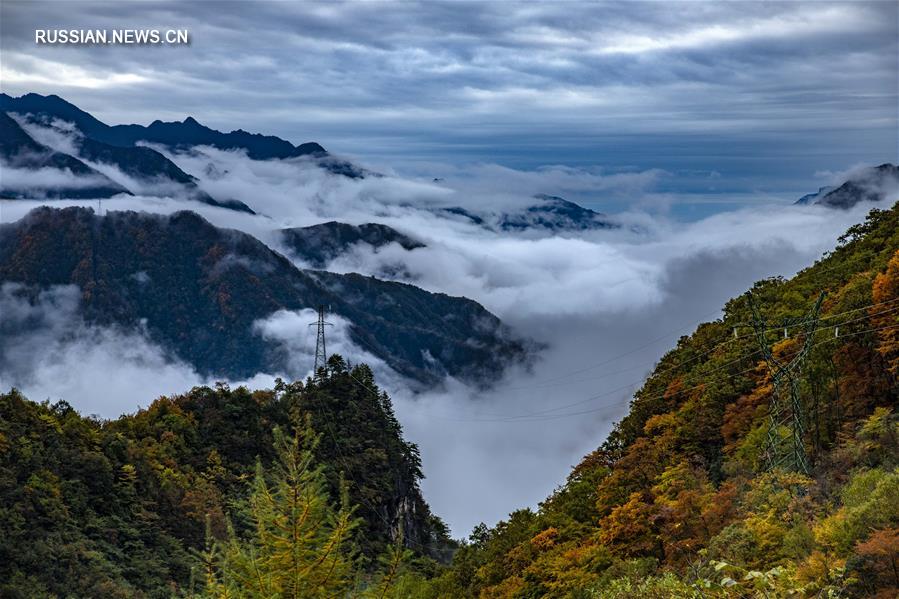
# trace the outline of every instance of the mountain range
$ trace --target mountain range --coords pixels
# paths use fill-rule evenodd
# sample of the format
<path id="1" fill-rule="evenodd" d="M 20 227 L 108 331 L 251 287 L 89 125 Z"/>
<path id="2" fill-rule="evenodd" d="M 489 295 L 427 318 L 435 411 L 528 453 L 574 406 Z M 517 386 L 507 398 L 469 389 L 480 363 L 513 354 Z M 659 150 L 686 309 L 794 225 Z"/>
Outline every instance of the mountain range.
<path id="1" fill-rule="evenodd" d="M 30 93 L 17 98 L 0 93 L 0 109 L 3 113 L 3 157 L 6 163 L 24 169 L 46 166 L 72 172 L 68 180 L 41 186 L 37 177 L 30 178 L 27 186 L 12 187 L 0 181 L 0 198 L 108 198 L 125 193 L 156 196 L 177 196 L 211 205 L 254 214 L 255 208 L 232 198 L 214 198 L 200 189 L 196 175 L 213 176 L 214 166 L 203 173 L 187 173 L 162 153 L 144 144 L 154 144 L 175 153 L 189 151 L 196 146 L 208 146 L 223 150 L 239 150 L 252 160 L 310 160 L 331 174 L 356 179 L 381 176 L 328 153 L 319 143 L 311 142 L 296 145 L 279 137 L 252 133 L 240 129 L 226 133 L 205 126 L 190 116 L 179 122 L 154 121 L 149 125 L 109 125 L 58 96 Z M 500 232 L 583 230 L 610 228 L 617 226 L 604 215 L 556 196 L 537 195 L 523 201 L 520 207 L 496 213 L 477 209 L 450 207 L 438 209 L 437 213 L 455 219 L 460 217 L 479 226 Z M 22 125 L 41 129 L 62 127 L 74 141 L 72 150 L 51 147 L 32 137 Z M 35 161 L 36 154 L 45 158 Z"/>
<path id="2" fill-rule="evenodd" d="M 29 187 L 16 177 L 15 185 L 0 180 L 0 198 L 107 198 L 124 193 L 165 195 L 175 189 L 183 196 L 210 205 L 254 213 L 253 207 L 232 198 L 214 198 L 200 189 L 196 176 L 185 172 L 163 154 L 143 144 L 156 144 L 174 152 L 188 151 L 197 146 L 208 146 L 223 150 L 239 150 L 252 160 L 308 160 L 333 174 L 356 179 L 379 175 L 332 155 L 315 141 L 297 145 L 276 136 L 252 133 L 239 129 L 226 133 L 205 126 L 190 116 L 179 122 L 154 121 L 148 126 L 133 124 L 109 125 L 58 96 L 29 93 L 19 97 L 0 94 L 0 111 L 5 113 L 0 121 L 0 153 L 6 164 L 22 169 L 50 168 L 70 173 L 69 181 L 59 181 L 44 187 L 34 184 Z M 618 225 L 605 215 L 556 196 L 539 194 L 516 209 L 499 213 L 457 206 L 438 208 L 437 213 L 452 218 L 459 218 L 490 230 L 505 232 L 583 230 L 614 228 Z M 796 204 L 817 204 L 835 208 L 847 208 L 861 201 L 877 201 L 899 189 L 899 168 L 891 164 L 883 164 L 853 174 L 840 186 L 824 187 L 799 199 Z M 43 128 L 70 123 L 77 131 L 76 156 L 41 143 L 16 124 L 26 122 Z M 133 180 L 128 181 L 117 180 L 101 165 L 109 165 Z M 149 191 L 146 185 L 134 186 L 131 181 L 151 182 Z"/>
<path id="3" fill-rule="evenodd" d="M 185 211 L 166 216 L 117 211 L 100 216 L 84 208 L 57 210 L 39 208 L 20 221 L 0 226 L 0 281 L 23 284 L 22 294 L 32 297 L 53 285 L 76 285 L 81 293 L 80 313 L 87 323 L 145 331 L 154 341 L 204 375 L 240 379 L 262 372 L 289 372 L 293 366 L 285 345 L 263 337 L 257 325 L 280 310 L 295 311 L 327 305 L 350 323 L 351 340 L 407 378 L 429 386 L 448 376 L 484 383 L 496 378 L 509 362 L 529 359 L 529 343 L 512 337 L 498 319 L 472 300 L 431 293 L 410 285 L 353 274 L 335 274 L 320 270 L 356 246 L 377 250 L 393 243 L 410 252 L 425 246 L 420 241 L 380 223 L 353 225 L 334 221 L 277 231 L 285 251 L 316 270 L 303 270 L 247 233 L 215 227 L 197 214 Z M 296 145 L 283 139 L 239 130 L 223 134 L 188 117 L 181 122 L 155 121 L 149 125 L 108 125 L 60 97 L 29 94 L 16 98 L 0 93 L 0 156 L 4 164 L 0 198 L 105 198 L 141 194 L 176 197 L 255 215 L 254 208 L 237 200 L 213 197 L 201 188 L 201 180 L 143 142 L 159 145 L 176 154 L 200 145 L 244 152 L 252 160 L 310 161 L 336 177 L 362 178 L 376 175 L 334 157 L 315 141 Z M 438 214 L 499 233 L 583 231 L 618 227 L 611 218 L 557 196 L 541 194 L 528 199 L 518 209 L 499 211 L 454 206 L 434 209 Z M 825 188 L 799 201 L 843 208 L 879 198 L 899 186 L 899 169 L 889 163 L 857 173 L 837 188 Z M 68 133 L 62 145 L 46 130 Z M 384 271 L 387 279 L 408 278 Z"/>
<path id="4" fill-rule="evenodd" d="M 123 193 L 130 194 L 127 189 L 70 155 L 55 151 L 37 142 L 25 133 L 16 121 L 5 113 L 0 113 L 0 155 L 4 162 L 2 181 L 0 185 L 0 198 L 11 199 L 22 197 L 52 198 L 59 197 L 82 198 L 106 198 Z M 67 181 L 56 181 L 54 186 L 39 187 L 35 183 L 34 173 L 42 169 L 50 169 L 71 175 Z"/>
<path id="5" fill-rule="evenodd" d="M 161 153 L 144 146 L 123 147 L 113 146 L 81 135 L 75 139 L 76 155 L 68 154 L 40 143 L 27 133 L 20 123 L 4 111 L 0 116 L 0 153 L 7 167 L 24 171 L 21 176 L 10 182 L 7 175 L 0 184 L 0 198 L 8 199 L 27 198 L 97 198 L 106 199 L 122 194 L 146 193 L 164 195 L 176 195 L 205 204 L 255 214 L 246 204 L 233 199 L 218 201 L 199 189 L 196 178 L 186 173 Z M 56 169 L 57 173 L 49 181 L 33 172 L 42 168 Z M 115 175 L 104 172 L 110 165 Z M 125 181 L 113 180 L 122 177 Z"/>
<path id="6" fill-rule="evenodd" d="M 21 298 L 33 300 L 42 291 L 56 285 L 76 285 L 80 292 L 79 314 L 87 323 L 139 331 L 203 375 L 240 380 L 261 372 L 292 372 L 291 355 L 282 343 L 260 335 L 258 323 L 281 310 L 298 311 L 323 305 L 350 323 L 350 340 L 407 378 L 429 386 L 449 376 L 477 383 L 490 383 L 510 362 L 528 359 L 527 343 L 514 338 L 495 316 L 470 299 L 428 292 L 411 285 L 357 275 L 302 270 L 252 236 L 242 232 L 215 227 L 194 212 L 184 211 L 165 216 L 132 212 L 111 212 L 99 217 L 91 209 L 78 207 L 59 209 L 39 207 L 17 222 L 0 225 L 0 280 L 21 285 Z"/>
<path id="7" fill-rule="evenodd" d="M 154 121 L 148 126 L 128 124 L 110 126 L 56 95 L 43 96 L 32 93 L 16 98 L 0 93 L 0 110 L 32 115 L 45 120 L 52 119 L 73 123 L 85 137 L 116 147 L 132 147 L 141 142 L 160 144 L 176 150 L 202 145 L 210 146 L 223 150 L 244 150 L 249 158 L 256 160 L 279 159 L 306 157 L 317 159 L 321 165 L 333 172 L 353 177 L 362 176 L 363 171 L 330 155 L 319 143 L 311 142 L 296 145 L 275 136 L 250 133 L 240 129 L 225 133 L 206 127 L 190 116 L 179 122 Z"/>
<path id="8" fill-rule="evenodd" d="M 196 177 L 185 172 L 163 154 L 143 144 L 156 144 L 175 152 L 186 151 L 196 146 L 209 146 L 223 150 L 242 150 L 252 159 L 309 159 L 331 173 L 359 179 L 366 173 L 362 169 L 331 155 L 317 143 L 311 142 L 296 146 L 278 137 L 253 134 L 240 130 L 225 133 L 203 126 L 192 117 L 176 122 L 155 121 L 149 125 L 107 125 L 76 106 L 55 95 L 27 94 L 17 98 L 0 93 L 0 107 L 2 111 L 3 157 L 7 164 L 30 169 L 46 166 L 71 172 L 70 180 L 43 186 L 36 179 L 28 186 L 11 187 L 7 182 L 0 183 L 0 197 L 9 199 L 25 197 L 56 198 L 108 198 L 123 193 L 138 193 L 148 195 L 177 195 L 207 204 L 251 213 L 255 212 L 244 203 L 230 198 L 219 200 L 200 190 Z M 74 152 L 70 153 L 42 144 L 22 128 L 23 124 L 46 128 L 74 125 Z M 118 172 L 130 179 L 123 181 L 115 181 Z M 111 166 L 117 173 L 110 175 L 102 166 Z"/>

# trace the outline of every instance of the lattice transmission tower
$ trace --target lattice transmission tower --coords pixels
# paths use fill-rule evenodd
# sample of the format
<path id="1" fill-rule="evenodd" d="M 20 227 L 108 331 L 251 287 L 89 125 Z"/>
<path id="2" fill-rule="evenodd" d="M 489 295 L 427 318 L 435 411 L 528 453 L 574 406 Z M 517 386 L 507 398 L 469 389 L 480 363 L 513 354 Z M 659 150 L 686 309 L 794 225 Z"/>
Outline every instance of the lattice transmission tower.
<path id="1" fill-rule="evenodd" d="M 315 356 L 313 376 L 317 382 L 321 377 L 320 372 L 327 367 L 327 359 L 328 359 L 326 347 L 325 330 L 325 326 L 331 326 L 333 325 L 325 320 L 326 310 L 325 305 L 320 305 L 317 310 L 318 314 L 317 321 L 308 325 L 317 327 L 317 336 Z"/>
<path id="2" fill-rule="evenodd" d="M 814 335 L 819 323 L 819 312 L 825 295 L 823 291 L 805 318 L 785 321 L 783 325 L 784 338 L 788 338 L 790 326 L 799 326 L 804 337 L 800 351 L 788 361 L 778 360 L 772 353 L 765 333 L 770 330 L 761 315 L 751 293 L 749 295 L 749 303 L 753 318 L 753 328 L 765 360 L 772 375 L 774 390 L 770 404 L 765 456 L 768 470 L 778 467 L 809 474 L 809 463 L 803 441 L 807 416 L 801 397 L 800 383 L 803 364 L 813 344 Z"/>

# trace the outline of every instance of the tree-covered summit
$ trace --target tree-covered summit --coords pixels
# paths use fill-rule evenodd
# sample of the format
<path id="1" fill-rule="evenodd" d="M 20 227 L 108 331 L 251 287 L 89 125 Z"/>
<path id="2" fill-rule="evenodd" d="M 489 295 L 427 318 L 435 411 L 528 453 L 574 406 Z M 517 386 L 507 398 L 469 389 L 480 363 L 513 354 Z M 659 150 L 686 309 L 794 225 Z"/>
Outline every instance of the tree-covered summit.
<path id="1" fill-rule="evenodd" d="M 68 403 L 33 403 L 14 390 L 0 396 L 0 584 L 0 597 L 168 597 L 187 588 L 196 577 L 209 532 L 214 539 L 227 540 L 229 525 L 242 537 L 249 526 L 237 507 L 250 495 L 257 468 L 270 469 L 278 462 L 275 430 L 286 436 L 309 425 L 319 439 L 312 453 L 328 503 L 340 504 L 343 489 L 358 521 L 346 541 L 353 548 L 355 577 L 373 577 L 390 545 L 400 542 L 417 554 L 417 567 L 428 569 L 451 550 L 445 525 L 431 513 L 419 490 L 421 473 L 417 447 L 405 441 L 387 395 L 379 390 L 367 365 L 350 366 L 334 355 L 326 372 L 315 381 L 279 382 L 275 389 L 252 391 L 245 388 L 197 387 L 181 395 L 160 398 L 138 412 L 109 421 L 79 415 Z"/>

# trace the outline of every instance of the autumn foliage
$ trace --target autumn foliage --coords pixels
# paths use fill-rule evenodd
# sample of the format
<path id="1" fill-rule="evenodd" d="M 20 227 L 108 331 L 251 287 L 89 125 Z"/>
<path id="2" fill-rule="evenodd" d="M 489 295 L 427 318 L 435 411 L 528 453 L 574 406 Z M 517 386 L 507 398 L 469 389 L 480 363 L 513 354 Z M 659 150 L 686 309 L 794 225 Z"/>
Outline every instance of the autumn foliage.
<path id="1" fill-rule="evenodd" d="M 810 474 L 766 469 L 765 459 L 768 408 L 774 389 L 771 373 L 760 356 L 757 340 L 744 326 L 735 340 L 733 328 L 752 319 L 745 294 L 727 303 L 722 320 L 702 325 L 664 356 L 608 439 L 573 470 L 570 479 L 535 511 L 519 511 L 493 528 L 479 530 L 457 554 L 450 570 L 431 582 L 428 597 L 443 597 L 895 597 L 899 582 L 899 415 L 896 411 L 899 389 L 899 205 L 888 211 L 874 210 L 865 222 L 849 229 L 836 250 L 789 281 L 774 279 L 758 282 L 752 291 L 770 323 L 801 319 L 821 291 L 826 291 L 819 329 L 803 369 L 799 391 L 805 420 L 804 446 L 813 468 Z M 769 338 L 776 356 L 787 360 L 798 351 L 802 341 L 795 332 L 784 340 L 779 329 Z"/>
<path id="2" fill-rule="evenodd" d="M 0 398 L 0 596 L 170 597 L 174 593 L 219 597 L 328 595 L 406 598 L 539 598 L 895 597 L 899 579 L 899 207 L 875 211 L 845 234 L 835 250 L 791 279 L 758 281 L 750 291 L 771 324 L 801 320 L 822 290 L 827 294 L 797 387 L 809 472 L 769 468 L 764 458 L 770 425 L 767 413 L 776 385 L 746 324 L 752 318 L 746 293 L 727 302 L 721 319 L 701 325 L 663 357 L 612 431 L 536 509 L 519 509 L 492 527 L 481 525 L 453 552 L 441 522 L 429 513 L 417 486 L 422 474 L 416 446 L 405 442 L 387 396 L 376 392 L 371 371 L 333 358 L 326 383 L 296 382 L 261 391 L 197 388 L 182 396 L 161 399 L 137 414 L 106 423 L 81 417 L 65 404 L 33 404 L 14 391 Z M 795 326 L 785 340 L 780 326 L 768 339 L 777 357 L 788 360 L 804 342 Z M 291 444 L 274 429 L 300 431 Z M 308 413 L 311 432 L 295 425 Z"/>

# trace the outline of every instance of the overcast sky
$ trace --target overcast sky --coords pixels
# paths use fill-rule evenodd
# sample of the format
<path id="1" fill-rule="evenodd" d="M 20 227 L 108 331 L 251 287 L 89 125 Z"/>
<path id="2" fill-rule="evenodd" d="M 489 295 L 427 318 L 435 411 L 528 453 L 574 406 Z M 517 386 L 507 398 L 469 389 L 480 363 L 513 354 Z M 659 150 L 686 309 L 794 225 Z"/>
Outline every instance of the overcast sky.
<path id="1" fill-rule="evenodd" d="M 492 3 L 180 2 L 21 2 L 2 2 L 2 91 L 11 94 L 55 92 L 109 123 L 183 119 L 188 114 L 219 130 L 244 129 L 276 134 L 297 143 L 311 140 L 370 165 L 410 173 L 439 175 L 443 168 L 486 162 L 521 169 L 563 165 L 600 173 L 660 169 L 657 191 L 687 195 L 698 212 L 755 197 L 791 199 L 830 182 L 834 173 L 857 165 L 897 161 L 897 74 L 899 2 L 746 2 Z M 34 43 L 35 28 L 188 28 L 191 46 L 39 46 Z M 602 193 L 577 199 L 603 209 Z"/>

